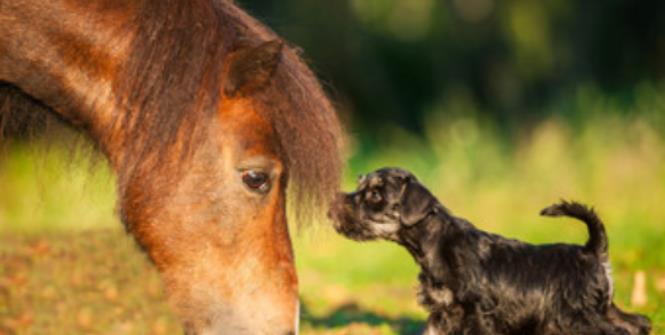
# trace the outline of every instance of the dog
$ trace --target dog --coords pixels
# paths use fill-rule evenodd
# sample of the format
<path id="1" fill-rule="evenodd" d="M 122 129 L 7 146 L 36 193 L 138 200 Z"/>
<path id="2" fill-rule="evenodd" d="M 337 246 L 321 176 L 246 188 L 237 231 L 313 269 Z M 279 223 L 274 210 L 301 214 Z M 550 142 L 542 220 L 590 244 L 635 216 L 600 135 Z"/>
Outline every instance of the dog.
<path id="1" fill-rule="evenodd" d="M 541 215 L 553 217 L 566 216 L 581 220 L 587 225 L 590 237 L 586 245 L 555 244 L 533 245 L 479 230 L 466 220 L 455 216 L 434 197 L 410 172 L 397 168 L 383 168 L 360 178 L 357 191 L 339 194 L 333 202 L 329 214 L 337 231 L 348 238 L 359 241 L 382 239 L 395 242 L 405 247 L 420 266 L 419 281 L 420 285 L 419 302 L 430 312 L 425 331 L 425 335 L 454 334 L 467 334 L 471 335 L 500 334 L 642 335 L 650 333 L 650 322 L 645 316 L 623 312 L 613 302 L 613 285 L 608 257 L 608 241 L 603 224 L 593 210 L 579 203 L 563 201 L 542 210 Z"/>

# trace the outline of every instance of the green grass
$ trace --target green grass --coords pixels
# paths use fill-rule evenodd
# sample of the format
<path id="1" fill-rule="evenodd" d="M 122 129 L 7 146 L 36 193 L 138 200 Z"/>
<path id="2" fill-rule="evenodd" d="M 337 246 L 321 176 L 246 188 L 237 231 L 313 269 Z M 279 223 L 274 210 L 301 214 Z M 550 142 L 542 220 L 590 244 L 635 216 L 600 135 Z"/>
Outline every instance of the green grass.
<path id="1" fill-rule="evenodd" d="M 665 186 L 665 143 L 659 118 L 600 113 L 607 105 L 589 106 L 589 116 L 577 122 L 565 117 L 549 119 L 508 140 L 494 126 L 475 118 L 430 118 L 425 138 L 416 137 L 398 128 L 386 128 L 387 141 L 367 152 L 359 149 L 352 159 L 345 188 L 353 188 L 353 175 L 386 165 L 411 168 L 455 214 L 468 218 L 481 228 L 534 243 L 559 242 L 581 243 L 587 238 L 584 225 L 570 220 L 540 218 L 537 211 L 562 197 L 594 204 L 607 224 L 616 287 L 616 301 L 627 309 L 648 314 L 655 324 L 655 334 L 665 334 Z M 0 164 L 0 335 L 57 333 L 76 334 L 176 334 L 181 332 L 163 297 L 158 276 L 122 229 L 113 213 L 113 179 L 104 165 L 86 166 L 82 157 L 73 157 L 55 148 L 46 155 L 21 145 L 11 147 Z M 414 302 L 417 269 L 405 251 L 387 242 L 355 243 L 337 236 L 326 224 L 301 232 L 294 238 L 302 297 L 303 334 L 419 334 L 427 314 Z M 644 306 L 630 306 L 635 272 L 646 272 L 648 301 Z M 577 109 L 591 104 L 582 98 Z"/>

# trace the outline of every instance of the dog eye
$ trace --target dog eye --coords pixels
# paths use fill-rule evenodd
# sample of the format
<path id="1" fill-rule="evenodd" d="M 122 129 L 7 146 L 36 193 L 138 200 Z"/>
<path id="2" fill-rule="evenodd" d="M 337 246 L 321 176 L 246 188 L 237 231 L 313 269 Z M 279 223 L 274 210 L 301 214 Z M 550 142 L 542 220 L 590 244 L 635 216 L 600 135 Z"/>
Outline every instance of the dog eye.
<path id="1" fill-rule="evenodd" d="M 367 195 L 367 200 L 372 203 L 378 203 L 382 201 L 382 197 L 381 193 L 377 190 L 375 189 L 371 189 Z"/>
<path id="2" fill-rule="evenodd" d="M 267 193 L 270 189 L 270 177 L 267 173 L 255 170 L 249 170 L 242 172 L 242 180 L 245 185 L 251 190 L 255 192 L 262 193 Z"/>

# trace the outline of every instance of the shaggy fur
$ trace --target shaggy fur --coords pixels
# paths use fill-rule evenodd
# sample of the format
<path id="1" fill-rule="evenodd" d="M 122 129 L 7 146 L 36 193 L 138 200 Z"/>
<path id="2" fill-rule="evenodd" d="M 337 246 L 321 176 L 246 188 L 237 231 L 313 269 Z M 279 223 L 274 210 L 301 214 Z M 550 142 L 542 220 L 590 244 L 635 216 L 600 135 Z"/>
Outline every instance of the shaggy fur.
<path id="1" fill-rule="evenodd" d="M 588 227 L 590 238 L 584 246 L 564 244 L 534 245 L 506 238 L 479 230 L 464 219 L 454 216 L 410 173 L 401 169 L 385 168 L 361 178 L 357 191 L 339 196 L 333 204 L 331 212 L 337 231 L 354 240 L 386 239 L 404 246 L 421 266 L 419 302 L 430 312 L 426 334 L 468 334 L 472 335 L 493 334 L 575 334 L 579 335 L 624 334 L 648 334 L 650 330 L 649 320 L 641 315 L 624 313 L 612 302 L 613 292 L 607 251 L 608 245 L 603 224 L 592 210 L 578 203 L 565 201 L 544 209 L 540 214 L 546 216 L 569 216 L 583 221 Z"/>

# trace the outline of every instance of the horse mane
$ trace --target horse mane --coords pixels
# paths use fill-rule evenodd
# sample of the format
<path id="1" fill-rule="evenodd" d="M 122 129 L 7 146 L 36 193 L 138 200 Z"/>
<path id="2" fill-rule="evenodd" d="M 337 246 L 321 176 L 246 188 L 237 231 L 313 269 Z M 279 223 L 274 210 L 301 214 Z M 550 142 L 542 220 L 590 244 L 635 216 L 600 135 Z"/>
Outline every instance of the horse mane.
<path id="1" fill-rule="evenodd" d="M 126 140 L 120 144 L 126 154 L 121 158 L 120 180 L 127 179 L 132 170 L 148 159 L 162 156 L 177 144 L 181 155 L 189 157 L 206 137 L 206 126 L 212 118 L 222 96 L 223 78 L 222 74 L 225 56 L 239 47 L 257 45 L 263 42 L 279 38 L 274 32 L 247 14 L 230 0 L 144 0 L 134 18 L 130 19 L 127 30 L 135 33 L 128 60 L 118 71 L 115 89 L 121 111 L 110 127 L 124 130 Z M 298 204 L 296 215 L 300 219 L 323 211 L 338 188 L 342 167 L 341 155 L 343 136 L 334 108 L 318 81 L 294 48 L 285 45 L 280 63 L 269 84 L 251 95 L 264 117 L 271 122 L 276 132 L 289 178 L 289 202 Z M 45 108 L 38 102 L 28 98 L 12 99 L 17 93 L 12 89 L 9 94 L 3 94 L 16 106 L 27 106 L 34 109 Z M 21 113 L 2 112 L 2 86 L 0 89 L 0 135 L 9 133 L 1 128 L 3 119 L 11 119 Z M 26 123 L 38 124 L 43 117 Z"/>
<path id="2" fill-rule="evenodd" d="M 39 132 L 45 129 L 49 123 L 55 121 L 55 117 L 51 115 L 49 108 L 37 100 L 26 94 L 18 88 L 8 83 L 0 82 L 0 144 L 5 144 L 5 139 L 18 139 L 31 137 L 34 133 Z"/>

